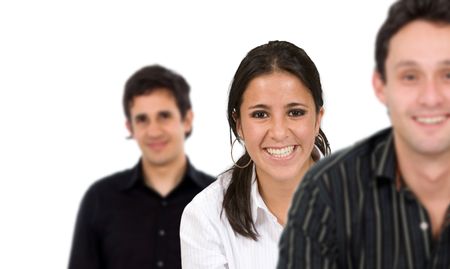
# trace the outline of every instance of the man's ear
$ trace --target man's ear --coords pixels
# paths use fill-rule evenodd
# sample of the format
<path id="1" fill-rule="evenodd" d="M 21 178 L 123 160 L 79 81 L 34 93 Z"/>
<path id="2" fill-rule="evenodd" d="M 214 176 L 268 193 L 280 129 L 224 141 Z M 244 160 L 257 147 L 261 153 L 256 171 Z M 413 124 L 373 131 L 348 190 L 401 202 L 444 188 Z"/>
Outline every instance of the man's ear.
<path id="1" fill-rule="evenodd" d="M 373 74 L 372 79 L 372 83 L 375 95 L 376 95 L 379 101 L 385 105 L 386 105 L 385 86 L 385 82 L 382 78 L 380 73 L 378 71 L 374 71 Z"/>
<path id="2" fill-rule="evenodd" d="M 194 117 L 192 109 L 189 109 L 186 113 L 186 114 L 184 118 L 183 123 L 185 131 L 185 133 L 188 133 L 192 131 L 193 121 L 193 117 Z"/>
<path id="3" fill-rule="evenodd" d="M 127 119 L 125 123 L 126 127 L 129 132 L 129 136 L 126 138 L 131 139 L 133 138 L 133 129 L 131 121 Z"/>

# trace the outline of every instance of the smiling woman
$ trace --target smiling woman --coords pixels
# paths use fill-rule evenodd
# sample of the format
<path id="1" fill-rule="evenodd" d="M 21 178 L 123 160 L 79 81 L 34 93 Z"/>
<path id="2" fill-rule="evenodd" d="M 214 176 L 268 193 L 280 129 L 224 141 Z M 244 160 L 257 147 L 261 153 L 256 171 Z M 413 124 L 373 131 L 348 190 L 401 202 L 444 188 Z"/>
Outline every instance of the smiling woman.
<path id="1" fill-rule="evenodd" d="M 232 168 L 222 174 L 213 184 L 198 195 L 186 208 L 183 214 L 180 231 L 183 268 L 274 268 L 276 264 L 278 240 L 287 218 L 287 213 L 293 194 L 306 171 L 320 158 L 319 150 L 324 155 L 328 155 L 330 151 L 327 138 L 320 128 L 321 120 L 324 112 L 320 76 L 314 64 L 304 50 L 287 41 L 271 41 L 250 51 L 241 63 L 235 75 L 229 92 L 228 119 L 230 127 L 237 139 L 245 148 L 245 153 Z"/>
<path id="2" fill-rule="evenodd" d="M 258 182 L 262 190 L 270 188 L 261 187 L 272 182 L 279 184 L 286 182 L 291 182 L 296 185 L 304 173 L 314 162 L 311 154 L 313 150 L 315 138 L 318 134 L 321 120 L 323 113 L 323 107 L 316 113 L 314 101 L 309 91 L 296 76 L 284 71 L 276 71 L 269 74 L 256 77 L 249 84 L 244 94 L 239 118 L 236 113 L 236 123 L 238 134 L 241 140 L 245 142 L 245 146 L 252 160 L 255 164 Z M 286 216 L 281 211 L 279 217 L 276 210 L 272 210 L 281 224 L 285 224 Z M 263 198 L 270 195 L 262 193 Z M 297 181 L 291 181 L 293 177 Z"/>

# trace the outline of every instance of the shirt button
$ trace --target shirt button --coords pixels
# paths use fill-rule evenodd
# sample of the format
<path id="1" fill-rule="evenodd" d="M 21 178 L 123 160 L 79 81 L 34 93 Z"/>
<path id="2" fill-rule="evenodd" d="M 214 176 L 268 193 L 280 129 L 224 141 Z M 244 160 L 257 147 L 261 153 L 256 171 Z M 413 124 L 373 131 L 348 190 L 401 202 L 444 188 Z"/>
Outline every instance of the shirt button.
<path id="1" fill-rule="evenodd" d="M 159 236 L 161 236 L 161 237 L 165 235 L 165 230 L 164 229 L 160 229 L 158 232 Z"/>
<path id="2" fill-rule="evenodd" d="M 165 207 L 168 205 L 167 201 L 166 200 L 162 200 L 161 203 L 162 206 Z"/>
<path id="3" fill-rule="evenodd" d="M 160 260 L 156 262 L 158 263 L 156 264 L 158 268 L 160 268 L 164 267 L 164 262 Z"/>
<path id="4" fill-rule="evenodd" d="M 424 231 L 426 231 L 428 228 L 428 223 L 424 221 L 425 222 L 421 222 L 420 224 L 420 228 Z"/>

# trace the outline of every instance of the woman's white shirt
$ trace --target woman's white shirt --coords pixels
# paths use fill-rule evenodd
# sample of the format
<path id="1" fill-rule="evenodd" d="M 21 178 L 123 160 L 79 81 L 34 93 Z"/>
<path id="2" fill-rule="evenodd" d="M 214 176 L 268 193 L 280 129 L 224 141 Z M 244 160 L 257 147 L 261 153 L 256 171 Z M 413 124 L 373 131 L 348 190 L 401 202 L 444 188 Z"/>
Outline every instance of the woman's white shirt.
<path id="1" fill-rule="evenodd" d="M 255 169 L 253 169 L 251 192 L 251 211 L 256 230 L 259 235 L 257 241 L 240 235 L 234 232 L 222 208 L 223 197 L 231 178 L 231 171 L 224 173 L 214 182 L 195 197 L 185 208 L 182 216 L 180 228 L 182 269 L 200 269 L 227 268 L 231 269 L 246 268 L 275 268 L 278 257 L 278 243 L 283 227 L 277 222 L 277 218 L 268 210 L 258 190 L 258 186 L 255 175 Z"/>

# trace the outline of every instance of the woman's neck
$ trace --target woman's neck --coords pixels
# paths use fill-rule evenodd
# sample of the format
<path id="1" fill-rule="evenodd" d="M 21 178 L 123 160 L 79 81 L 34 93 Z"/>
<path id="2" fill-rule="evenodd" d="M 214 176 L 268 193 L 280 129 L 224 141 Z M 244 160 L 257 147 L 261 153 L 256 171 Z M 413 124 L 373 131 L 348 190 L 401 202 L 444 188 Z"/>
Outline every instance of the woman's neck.
<path id="1" fill-rule="evenodd" d="M 276 216 L 279 223 L 284 226 L 287 220 L 288 210 L 290 206 L 292 198 L 298 186 L 304 175 L 307 171 L 315 162 L 310 158 L 297 175 L 293 175 L 292 178 L 286 179 L 278 179 L 270 178 L 262 173 L 258 176 L 258 168 L 257 171 L 257 176 L 258 188 L 261 196 L 270 211 Z"/>

